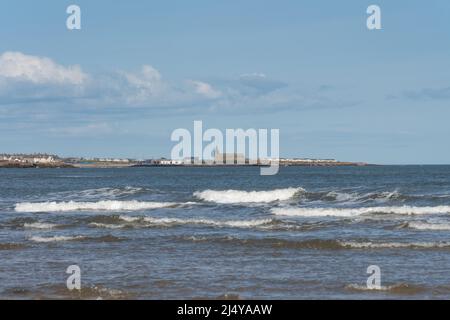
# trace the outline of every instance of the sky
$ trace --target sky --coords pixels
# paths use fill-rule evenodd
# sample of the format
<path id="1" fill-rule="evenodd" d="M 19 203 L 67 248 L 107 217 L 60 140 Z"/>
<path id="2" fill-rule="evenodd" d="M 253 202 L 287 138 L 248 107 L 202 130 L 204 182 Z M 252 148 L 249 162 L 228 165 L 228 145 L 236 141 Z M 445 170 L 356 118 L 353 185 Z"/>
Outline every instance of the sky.
<path id="1" fill-rule="evenodd" d="M 446 0 L 422 1 L 383 1 L 345 0 L 341 1 L 259 0 L 123 1 L 1 0 L 0 21 L 0 153 L 20 153 L 45 152 L 65 156 L 145 158 L 169 156 L 174 143 L 169 138 L 176 128 L 193 129 L 193 120 L 202 120 L 204 128 L 280 129 L 280 156 L 285 157 L 333 158 L 344 161 L 361 161 L 379 164 L 450 164 L 450 2 Z M 373 3 L 381 8 L 382 30 L 367 30 L 367 7 Z M 81 30 L 68 30 L 66 7 L 76 3 L 81 9 Z"/>

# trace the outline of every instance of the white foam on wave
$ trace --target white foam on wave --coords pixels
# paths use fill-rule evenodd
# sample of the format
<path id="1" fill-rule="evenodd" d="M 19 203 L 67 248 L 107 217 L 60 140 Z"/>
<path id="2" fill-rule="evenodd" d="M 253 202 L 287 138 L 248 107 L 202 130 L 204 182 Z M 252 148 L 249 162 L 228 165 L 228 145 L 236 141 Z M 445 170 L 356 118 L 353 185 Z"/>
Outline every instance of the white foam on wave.
<path id="1" fill-rule="evenodd" d="M 219 203 L 223 204 L 244 203 L 267 203 L 275 201 L 284 201 L 289 199 L 293 197 L 296 193 L 306 191 L 302 188 L 286 188 L 284 189 L 278 189 L 267 191 L 252 191 L 230 190 L 222 190 L 224 191 L 212 190 L 198 191 L 194 193 L 194 196 L 205 201 Z"/>
<path id="2" fill-rule="evenodd" d="M 113 198 L 122 196 L 133 195 L 137 193 L 141 192 L 145 189 L 139 187 L 135 187 L 127 186 L 123 188 L 103 188 L 87 190 L 77 193 L 79 194 L 74 194 L 83 197 L 88 197 L 86 198 L 93 197 L 93 198 L 98 197 L 102 198 L 105 197 L 111 197 Z"/>
<path id="3" fill-rule="evenodd" d="M 326 196 L 329 197 L 333 198 L 337 201 L 341 202 L 348 201 L 354 201 L 358 199 L 359 197 L 360 196 L 356 193 L 348 193 L 333 191 L 329 191 Z"/>
<path id="4" fill-rule="evenodd" d="M 132 200 L 134 201 L 123 201 L 103 200 L 105 201 L 91 202 L 77 202 L 73 201 L 65 202 L 51 202 L 29 203 L 31 202 L 23 203 L 19 203 L 15 205 L 15 212 L 55 212 L 78 211 L 84 210 L 103 211 L 121 211 L 119 210 L 130 211 L 152 209 L 171 207 L 177 205 L 176 203 L 168 202 L 147 202 Z"/>
<path id="5" fill-rule="evenodd" d="M 352 193 L 343 192 L 335 191 L 331 191 L 326 194 L 327 197 L 335 198 L 335 201 L 342 202 L 358 202 L 372 200 L 379 202 L 385 202 L 391 200 L 400 198 L 401 194 L 396 190 L 393 191 L 387 191 L 378 193 L 376 192 L 366 193 L 362 194 L 354 192 Z"/>
<path id="6" fill-rule="evenodd" d="M 420 249 L 433 248 L 450 248 L 450 243 L 446 242 L 412 242 L 408 243 L 400 242 L 386 242 L 382 243 L 370 242 L 364 242 L 342 241 L 338 241 L 343 247 L 359 249 L 386 249 L 393 248 L 391 249 L 404 248 L 416 248 Z"/>
<path id="7" fill-rule="evenodd" d="M 387 214 L 412 215 L 431 214 L 439 214 L 450 213 L 450 206 L 419 207 L 411 206 L 393 206 L 389 207 L 372 207 L 350 208 L 275 208 L 271 209 L 271 212 L 276 215 L 291 216 L 316 217 L 332 216 L 337 217 L 350 217 L 368 214 L 384 213 Z"/>
<path id="8" fill-rule="evenodd" d="M 372 291 L 389 292 L 402 294 L 416 294 L 426 289 L 424 288 L 416 285 L 412 285 L 404 283 L 399 283 L 401 284 L 397 284 L 385 286 L 371 286 L 355 284 L 350 284 L 344 287 L 348 290 L 361 291 Z"/>
<path id="9" fill-rule="evenodd" d="M 419 230 L 427 230 L 446 231 L 450 231 L 450 223 L 437 223 L 419 222 L 408 222 L 407 227 Z"/>
<path id="10" fill-rule="evenodd" d="M 151 225 L 155 225 L 192 224 L 207 225 L 211 226 L 224 227 L 247 228 L 256 227 L 266 225 L 271 223 L 274 221 L 271 219 L 264 219 L 242 220 L 223 220 L 225 221 L 206 219 L 197 219 L 193 218 L 189 219 L 175 218 L 165 218 L 143 217 L 137 217 L 123 216 L 123 215 L 119 217 L 126 222 L 130 222 L 143 221 Z"/>
<path id="11" fill-rule="evenodd" d="M 48 199 L 55 200 L 74 200 L 78 199 L 82 200 L 107 199 L 114 199 L 120 197 L 131 195 L 142 192 L 147 189 L 139 187 L 126 186 L 122 188 L 117 188 L 107 187 L 94 189 L 90 189 L 78 191 L 67 191 L 57 192 L 51 193 L 47 195 Z"/>
<path id="12" fill-rule="evenodd" d="M 52 229 L 58 225 L 54 224 L 48 223 L 43 223 L 38 222 L 34 223 L 26 223 L 24 224 L 24 228 L 31 229 Z"/>
<path id="13" fill-rule="evenodd" d="M 399 191 L 395 190 L 393 191 L 386 191 L 379 193 L 374 192 L 365 194 L 360 198 L 365 199 L 363 198 L 378 200 L 378 201 L 382 201 L 396 199 L 400 198 L 402 195 Z"/>
<path id="14" fill-rule="evenodd" d="M 81 240 L 85 238 L 84 236 L 56 236 L 48 237 L 34 236 L 28 239 L 35 242 L 46 243 L 51 242 L 70 241 L 77 240 Z"/>
<path id="15" fill-rule="evenodd" d="M 140 220 L 143 218 L 138 217 L 134 217 L 121 215 L 119 218 L 124 221 L 127 222 L 135 222 Z"/>
<path id="16" fill-rule="evenodd" d="M 117 229 L 125 227 L 123 225 L 111 224 L 100 223 L 92 222 L 93 223 L 89 223 L 89 226 L 100 228 Z"/>

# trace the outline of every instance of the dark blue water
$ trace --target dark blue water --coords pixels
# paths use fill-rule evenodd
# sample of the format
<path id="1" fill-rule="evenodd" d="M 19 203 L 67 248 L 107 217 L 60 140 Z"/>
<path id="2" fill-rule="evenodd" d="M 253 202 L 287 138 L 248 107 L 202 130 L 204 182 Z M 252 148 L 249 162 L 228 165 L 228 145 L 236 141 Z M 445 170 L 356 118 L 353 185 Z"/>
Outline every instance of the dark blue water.
<path id="1" fill-rule="evenodd" d="M 297 299 L 362 298 L 379 299 L 450 298 L 450 166 L 373 166 L 328 168 L 284 167 L 277 176 L 259 176 L 259 169 L 250 167 L 204 168 L 170 167 L 111 169 L 0 169 L 0 298 L 93 298 L 183 299 L 190 298 Z M 82 291 L 69 291 L 66 287 L 66 267 L 77 264 L 81 270 Z M 367 269 L 371 265 L 378 265 L 381 271 L 381 288 L 369 290 L 366 285 Z"/>

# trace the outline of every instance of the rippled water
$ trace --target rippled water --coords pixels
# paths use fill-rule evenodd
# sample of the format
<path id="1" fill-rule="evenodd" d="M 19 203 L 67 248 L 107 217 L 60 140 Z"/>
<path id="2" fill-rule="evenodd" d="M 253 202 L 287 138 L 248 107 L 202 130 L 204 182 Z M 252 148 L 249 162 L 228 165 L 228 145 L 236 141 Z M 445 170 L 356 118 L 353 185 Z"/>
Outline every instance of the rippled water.
<path id="1" fill-rule="evenodd" d="M 175 299 L 190 298 L 271 298 L 275 299 L 380 298 L 450 298 L 450 166 L 374 166 L 329 168 L 284 167 L 277 176 L 259 176 L 259 169 L 250 167 L 198 168 L 58 169 L 0 169 L 0 298 L 111 298 Z M 66 267 L 77 264 L 82 270 L 82 292 L 69 292 L 66 288 Z M 381 270 L 381 289 L 367 290 L 367 267 L 377 264 Z"/>

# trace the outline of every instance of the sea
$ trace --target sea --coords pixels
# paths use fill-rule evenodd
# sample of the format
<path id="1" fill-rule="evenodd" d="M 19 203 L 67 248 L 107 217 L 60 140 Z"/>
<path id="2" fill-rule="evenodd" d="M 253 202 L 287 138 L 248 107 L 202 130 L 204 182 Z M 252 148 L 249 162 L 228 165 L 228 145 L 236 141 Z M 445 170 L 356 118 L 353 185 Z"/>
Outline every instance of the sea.
<path id="1" fill-rule="evenodd" d="M 258 167 L 152 167 L 101 169 L 0 169 L 0 299 L 450 299 L 450 166 L 285 167 L 275 176 L 261 176 Z"/>

